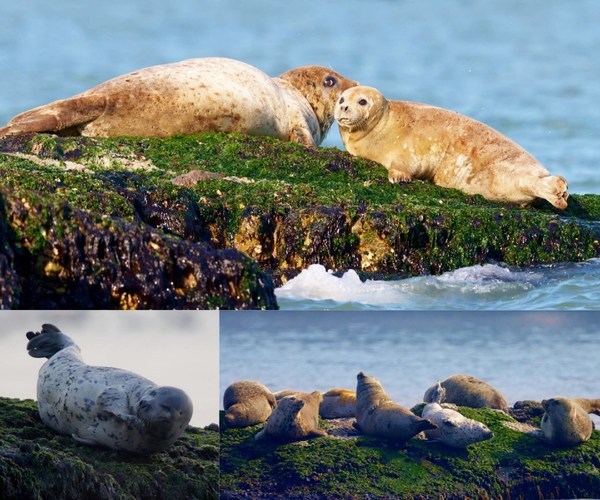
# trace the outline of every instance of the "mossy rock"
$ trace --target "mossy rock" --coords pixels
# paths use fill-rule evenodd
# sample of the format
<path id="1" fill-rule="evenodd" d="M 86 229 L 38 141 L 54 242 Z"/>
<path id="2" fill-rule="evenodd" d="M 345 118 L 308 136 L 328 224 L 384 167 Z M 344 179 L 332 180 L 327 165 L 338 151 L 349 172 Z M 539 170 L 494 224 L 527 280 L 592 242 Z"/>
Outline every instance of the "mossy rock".
<path id="1" fill-rule="evenodd" d="M 219 435 L 218 431 L 190 427 L 174 445 L 164 452 L 148 456 L 137 456 L 101 448 L 78 445 L 70 437 L 58 435 L 39 421 L 36 401 L 0 398 L 0 496 L 5 499 L 70 499 L 93 498 L 128 499 L 166 499 L 171 498 L 218 499 L 219 479 Z"/>
<path id="2" fill-rule="evenodd" d="M 32 135 L 0 138 L 0 174 L 3 180 L 0 195 L 0 229 L 5 234 L 0 250 L 0 268 L 10 269 L 0 286 L 10 289 L 16 281 L 24 290 L 5 305 L 27 307 L 26 299 L 36 285 L 69 290 L 78 278 L 91 288 L 103 277 L 102 269 L 107 263 L 123 267 L 119 250 L 95 269 L 80 268 L 86 276 L 77 276 L 76 264 L 57 262 L 77 246 L 77 230 L 85 242 L 92 225 L 98 227 L 102 251 L 110 251 L 117 243 L 106 236 L 107 232 L 126 242 L 131 230 L 148 232 L 147 240 L 163 240 L 168 247 L 146 257 L 174 266 L 188 250 L 169 250 L 188 245 L 196 249 L 196 263 L 206 251 L 218 265 L 206 264 L 201 272 L 214 276 L 219 285 L 207 290 L 204 304 L 194 294 L 203 273 L 185 270 L 155 272 L 156 289 L 172 288 L 171 296 L 162 299 L 167 307 L 237 307 L 276 308 L 271 277 L 276 285 L 315 262 L 339 272 L 354 269 L 366 276 L 385 278 L 408 275 L 435 274 L 470 265 L 498 262 L 519 266 L 567 261 L 580 261 L 600 255 L 598 232 L 600 217 L 600 195 L 571 195 L 568 210 L 560 212 L 544 201 L 528 208 L 496 203 L 421 181 L 392 186 L 382 165 L 351 156 L 335 148 L 308 149 L 298 145 L 267 138 L 215 133 L 165 139 L 133 138 L 101 139 Z M 157 291 L 140 282 L 140 273 L 131 265 L 115 275 L 135 276 L 133 284 L 121 277 L 116 291 L 104 292 L 106 306 L 154 307 L 143 296 L 155 296 Z M 66 249 L 52 241 L 52 235 L 75 242 Z M 236 259 L 236 271 L 225 271 L 218 266 Z M 68 224 L 75 214 L 90 223 Z M 33 270 L 35 286 L 23 285 Z M 60 279 L 66 266 L 68 278 Z M 61 306 L 73 299 L 67 296 Z"/>
<path id="3" fill-rule="evenodd" d="M 256 442 L 253 437 L 262 425 L 241 429 L 223 429 L 221 436 L 221 499 L 280 496 L 287 498 L 386 498 L 420 499 L 509 498 L 515 499 L 593 497 L 600 491 L 600 432 L 594 431 L 591 439 L 578 447 L 566 449 L 554 448 L 527 434 L 505 427 L 501 422 L 514 421 L 507 415 L 496 410 L 460 408 L 461 413 L 486 424 L 495 434 L 494 439 L 470 445 L 466 450 L 455 450 L 442 445 L 414 439 L 400 445 L 364 436 L 348 439 L 327 437 L 286 444 Z M 329 421 L 321 421 L 321 427 L 327 429 Z"/>

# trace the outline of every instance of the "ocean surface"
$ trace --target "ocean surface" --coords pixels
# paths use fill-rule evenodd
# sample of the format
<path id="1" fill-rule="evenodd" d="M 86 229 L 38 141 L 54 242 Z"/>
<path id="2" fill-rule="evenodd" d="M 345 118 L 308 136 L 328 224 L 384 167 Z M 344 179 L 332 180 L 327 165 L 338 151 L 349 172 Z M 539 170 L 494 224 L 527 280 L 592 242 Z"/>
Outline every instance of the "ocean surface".
<path id="1" fill-rule="evenodd" d="M 461 312 L 386 311 L 377 313 L 361 311 L 281 311 L 277 313 L 248 313 L 222 312 L 220 317 L 221 375 L 221 397 L 228 385 L 237 380 L 252 379 L 261 381 L 272 391 L 287 389 L 307 391 L 341 388 L 355 389 L 357 372 L 362 371 L 378 378 L 392 399 L 408 407 L 421 402 L 427 388 L 455 373 L 465 373 L 481 378 L 500 390 L 511 404 L 524 399 L 540 400 L 555 396 L 598 398 L 598 360 L 600 356 L 600 339 L 597 313 L 568 311 L 512 312 L 481 311 Z"/>
<path id="2" fill-rule="evenodd" d="M 600 2 L 593 0 L 570 2 L 559 0 L 435 0 L 428 2 L 400 0 L 292 1 L 174 0 L 90 1 L 86 2 L 25 0 L 1 3 L 0 12 L 0 124 L 26 109 L 78 93 L 110 78 L 143 67 L 195 57 L 222 56 L 243 60 L 273 75 L 304 64 L 323 64 L 364 84 L 379 87 L 388 98 L 420 101 L 455 110 L 487 123 L 523 145 L 553 173 L 567 177 L 571 193 L 600 193 L 598 169 L 600 134 L 600 28 Z M 372 283 L 346 287 L 343 297 L 322 289 L 314 298 L 312 290 L 319 282 L 296 288 L 296 292 L 277 291 L 283 309 L 337 308 L 364 309 L 428 308 L 439 309 L 519 308 L 594 309 L 600 301 L 597 261 L 523 270 L 492 267 L 462 269 L 438 278 L 420 278 L 391 283 Z M 335 125 L 323 146 L 343 148 Z"/>
<path id="3" fill-rule="evenodd" d="M 53 323 L 74 340 L 80 348 L 84 361 L 89 365 L 115 367 L 132 371 L 149 379 L 159 385 L 168 385 L 181 388 L 191 397 L 194 407 L 191 425 L 202 427 L 218 421 L 219 390 L 218 385 L 219 363 L 219 313 L 214 311 L 1 311 L 0 315 L 0 396 L 23 399 L 36 399 L 37 374 L 45 359 L 29 357 L 26 349 L 27 341 L 25 334 L 29 331 L 39 331 L 43 323 Z"/>

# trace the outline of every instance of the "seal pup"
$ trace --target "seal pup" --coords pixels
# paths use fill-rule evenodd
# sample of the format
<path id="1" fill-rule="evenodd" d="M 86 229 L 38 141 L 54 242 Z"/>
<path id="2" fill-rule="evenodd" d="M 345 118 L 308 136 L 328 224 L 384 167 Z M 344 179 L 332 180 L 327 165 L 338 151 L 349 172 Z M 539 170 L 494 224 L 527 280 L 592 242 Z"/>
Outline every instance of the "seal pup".
<path id="1" fill-rule="evenodd" d="M 437 427 L 427 419 L 419 417 L 400 405 L 391 400 L 377 379 L 359 371 L 357 377 L 356 404 L 356 420 L 355 427 L 364 434 L 381 437 L 399 442 L 403 442 L 423 431 Z"/>
<path id="2" fill-rule="evenodd" d="M 251 380 L 243 380 L 232 383 L 225 391 L 223 398 L 223 403 L 225 411 L 225 422 L 230 427 L 245 427 L 264 422 L 268 419 L 277 404 L 275 397 L 267 387 L 259 382 Z"/>
<path id="3" fill-rule="evenodd" d="M 319 413 L 321 417 L 325 419 L 345 418 L 356 417 L 356 392 L 348 389 L 331 389 L 323 394 L 323 400 L 320 405 Z"/>
<path id="4" fill-rule="evenodd" d="M 324 436 L 328 433 L 321 429 L 320 430 L 318 417 L 319 413 L 319 405 L 322 400 L 322 395 L 320 391 L 315 391 L 311 393 L 306 393 L 298 392 L 293 395 L 284 396 L 279 401 L 275 409 L 267 421 L 263 429 L 255 435 L 255 439 L 259 441 L 269 438 L 276 440 L 296 440 L 307 439 Z"/>
<path id="5" fill-rule="evenodd" d="M 379 162 L 388 169 L 388 179 L 392 182 L 408 182 L 414 179 L 428 180 L 442 187 L 458 189 L 468 194 L 479 194 L 490 200 L 527 205 L 539 198 L 545 199 L 558 209 L 567 209 L 567 182 L 562 176 L 553 176 L 531 155 L 516 143 L 487 125 L 466 116 L 449 110 L 415 102 L 387 100 L 375 87 L 355 86 L 343 92 L 336 106 L 334 114 L 345 147 L 351 154 Z"/>
<path id="6" fill-rule="evenodd" d="M 421 416 L 427 419 L 437 426 L 437 428 L 424 431 L 428 440 L 437 441 L 454 448 L 465 448 L 469 445 L 477 442 L 493 438 L 494 436 L 493 432 L 484 424 L 475 420 L 467 418 L 457 411 L 449 408 L 442 407 L 440 402 L 444 397 L 445 390 L 439 382 L 434 395 L 434 402 L 428 403 L 423 409 Z"/>
<path id="7" fill-rule="evenodd" d="M 541 421 L 541 433 L 540 437 L 546 442 L 555 446 L 566 447 L 576 446 L 586 441 L 590 438 L 594 425 L 588 415 L 589 411 L 597 414 L 598 407 L 588 402 L 597 400 L 573 399 L 562 397 L 555 397 L 541 402 L 545 412 Z"/>
<path id="8" fill-rule="evenodd" d="M 49 358 L 39 371 L 37 386 L 38 412 L 43 423 L 59 433 L 72 436 L 77 442 L 88 445 L 97 445 L 138 454 L 149 454 L 165 450 L 177 440 L 187 427 L 193 412 L 192 402 L 185 392 L 177 388 L 157 385 L 149 380 L 131 372 L 117 368 L 89 366 L 83 362 L 79 348 L 73 340 L 53 325 L 43 324 L 40 332 L 27 332 L 27 351 L 33 357 Z"/>
<path id="9" fill-rule="evenodd" d="M 496 389 L 487 383 L 473 376 L 461 374 L 456 374 L 449 377 L 442 382 L 438 382 L 444 390 L 442 398 L 439 402 L 453 403 L 459 406 L 463 406 L 475 408 L 487 407 L 495 409 L 503 409 L 510 406 L 503 395 Z M 427 403 L 435 401 L 438 385 L 436 384 L 428 389 L 425 393 L 423 401 Z"/>
<path id="10" fill-rule="evenodd" d="M 358 83 L 322 66 L 307 66 L 293 69 L 273 79 L 257 68 L 233 59 L 211 57 L 193 59 L 145 68 L 114 78 L 75 96 L 47 104 L 22 113 L 12 118 L 6 126 L 0 129 L 0 136 L 25 133 L 50 132 L 62 135 L 77 135 L 98 137 L 141 136 L 167 137 L 179 134 L 186 135 L 209 131 L 235 132 L 253 135 L 269 136 L 310 146 L 320 145 L 333 121 L 333 109 L 341 92 Z"/>

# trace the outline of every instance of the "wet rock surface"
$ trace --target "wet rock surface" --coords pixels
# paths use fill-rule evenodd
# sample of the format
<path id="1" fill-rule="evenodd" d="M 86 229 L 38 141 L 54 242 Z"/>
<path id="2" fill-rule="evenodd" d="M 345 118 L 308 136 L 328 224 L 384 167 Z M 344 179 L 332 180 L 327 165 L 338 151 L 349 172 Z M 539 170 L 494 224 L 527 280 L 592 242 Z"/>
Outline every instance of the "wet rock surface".
<path id="1" fill-rule="evenodd" d="M 568 211 L 560 212 L 545 202 L 525 208 L 495 203 L 420 181 L 398 185 L 389 184 L 384 167 L 333 148 L 309 150 L 298 145 L 265 138 L 218 134 L 162 139 L 116 139 L 62 138 L 43 134 L 0 138 L 0 163 L 1 187 L 0 230 L 4 234 L 0 248 L 0 265 L 11 271 L 0 285 L 8 289 L 2 307 L 29 307 L 43 299 L 50 307 L 65 307 L 74 279 L 103 291 L 97 303 L 73 303 L 73 307 L 167 307 L 276 308 L 273 289 L 311 264 L 319 263 L 338 273 L 354 269 L 363 277 L 387 278 L 408 275 L 437 274 L 470 265 L 499 262 L 517 266 L 583 260 L 599 256 L 600 196 L 571 195 Z M 48 261 L 64 260 L 51 278 L 38 276 Z M 66 237 L 63 246 L 44 239 L 53 225 L 60 226 L 56 239 Z M 103 277 L 116 282 L 109 293 Z M 95 259 L 96 248 L 111 257 Z M 39 296 L 28 295 L 35 289 L 47 290 Z M 65 290 L 52 297 L 51 289 Z"/>

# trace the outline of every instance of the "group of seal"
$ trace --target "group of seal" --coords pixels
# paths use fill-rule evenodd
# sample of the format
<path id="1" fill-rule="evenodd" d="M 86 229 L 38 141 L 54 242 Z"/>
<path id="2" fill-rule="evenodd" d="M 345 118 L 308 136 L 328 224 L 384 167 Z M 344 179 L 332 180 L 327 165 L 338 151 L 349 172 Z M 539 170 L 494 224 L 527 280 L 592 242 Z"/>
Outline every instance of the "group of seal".
<path id="1" fill-rule="evenodd" d="M 0 136 L 37 132 L 104 137 L 121 136 L 155 136 L 162 137 L 211 131 L 236 132 L 247 134 L 269 136 L 310 146 L 321 144 L 335 116 L 345 148 L 352 154 L 381 163 L 387 168 L 390 182 L 407 182 L 413 179 L 425 179 L 441 186 L 481 195 L 488 199 L 526 205 L 541 197 L 560 209 L 567 208 L 567 182 L 562 176 L 552 176 L 535 158 L 514 142 L 489 126 L 456 112 L 415 102 L 387 100 L 376 88 L 363 86 L 323 66 L 306 66 L 292 69 L 275 78 L 270 77 L 259 69 L 240 61 L 217 57 L 207 57 L 149 67 L 116 77 L 82 93 L 35 108 L 15 116 L 0 131 Z"/>
<path id="2" fill-rule="evenodd" d="M 356 391 L 345 389 L 333 389 L 322 394 L 318 390 L 310 394 L 292 390 L 286 390 L 273 393 L 260 382 L 247 380 L 233 383 L 226 389 L 224 397 L 225 423 L 231 427 L 245 427 L 266 422 L 256 439 L 297 440 L 328 435 L 319 427 L 317 415 L 324 419 L 354 418 L 353 426 L 362 434 L 382 438 L 395 443 L 402 443 L 414 437 L 420 437 L 454 448 L 465 448 L 472 444 L 494 438 L 493 432 L 483 423 L 463 416 L 458 407 L 489 408 L 499 411 L 507 411 L 510 405 L 500 391 L 482 380 L 466 374 L 455 374 L 427 389 L 424 394 L 420 416 L 410 410 L 397 403 L 387 394 L 379 380 L 362 372 L 358 372 Z M 600 399 L 593 399 L 556 397 L 542 402 L 544 412 L 540 429 L 533 429 L 531 434 L 554 446 L 575 446 L 590 438 L 593 426 L 589 413 L 600 414 Z"/>
<path id="3" fill-rule="evenodd" d="M 43 324 L 40 332 L 27 332 L 27 351 L 34 358 L 49 358 L 39 371 L 37 386 L 38 412 L 43 423 L 58 433 L 71 436 L 77 442 L 88 445 L 105 447 L 137 454 L 150 454 L 163 451 L 172 445 L 182 434 L 188 426 L 193 410 L 192 402 L 187 394 L 179 388 L 158 385 L 142 376 L 119 368 L 90 366 L 83 361 L 78 347 L 73 340 L 52 324 Z"/>

